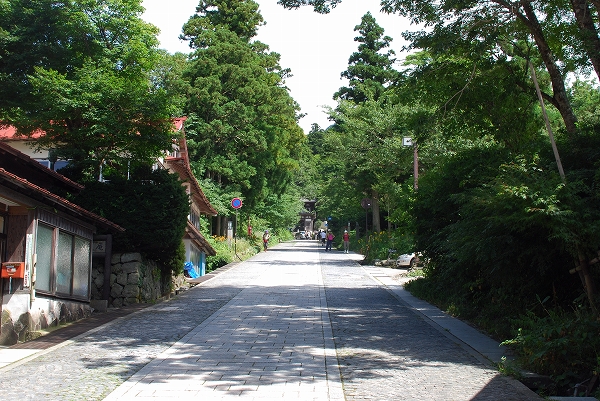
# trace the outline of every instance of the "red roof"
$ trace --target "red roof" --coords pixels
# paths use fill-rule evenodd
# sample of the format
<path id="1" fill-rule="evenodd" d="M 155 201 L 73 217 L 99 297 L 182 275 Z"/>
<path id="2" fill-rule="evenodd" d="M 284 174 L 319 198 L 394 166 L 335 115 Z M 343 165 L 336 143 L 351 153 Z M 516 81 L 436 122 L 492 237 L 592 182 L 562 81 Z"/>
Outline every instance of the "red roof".
<path id="1" fill-rule="evenodd" d="M 202 213 L 209 215 L 217 215 L 218 213 L 210 203 L 208 199 L 203 192 L 192 172 L 188 156 L 187 143 L 184 135 L 178 141 L 181 157 L 166 157 L 165 162 L 168 166 L 178 173 L 181 179 L 191 183 L 191 192 L 201 210 Z M 188 117 L 174 118 L 174 124 L 178 131 L 182 131 L 184 123 Z"/>
<path id="2" fill-rule="evenodd" d="M 34 131 L 31 136 L 19 135 L 15 127 L 10 125 L 6 125 L 0 124 L 0 140 L 8 141 L 11 140 L 37 139 L 43 136 L 44 132 L 40 130 Z"/>
<path id="3" fill-rule="evenodd" d="M 173 121 L 175 128 L 176 131 L 180 131 L 183 129 L 183 125 L 187 118 L 188 117 L 184 116 L 182 117 L 174 118 Z"/>
<path id="4" fill-rule="evenodd" d="M 182 179 L 190 182 L 193 196 L 200 207 L 202 212 L 209 215 L 217 215 L 217 212 L 206 197 L 199 185 L 191 170 L 188 157 L 185 137 L 179 139 L 179 144 L 182 156 L 178 158 L 167 157 L 165 161 L 179 174 Z M 14 126 L 0 124 L 0 147 L 6 147 L 14 150 L 15 154 L 19 153 L 25 158 L 30 158 L 8 145 L 3 145 L 1 141 L 36 139 L 44 134 L 42 130 L 35 131 L 32 137 L 19 136 Z M 173 119 L 174 131 L 182 131 L 187 117 L 184 116 Z M 39 167 L 49 171 L 63 180 L 67 181 L 76 186 L 83 187 L 61 175 L 37 163 Z"/>

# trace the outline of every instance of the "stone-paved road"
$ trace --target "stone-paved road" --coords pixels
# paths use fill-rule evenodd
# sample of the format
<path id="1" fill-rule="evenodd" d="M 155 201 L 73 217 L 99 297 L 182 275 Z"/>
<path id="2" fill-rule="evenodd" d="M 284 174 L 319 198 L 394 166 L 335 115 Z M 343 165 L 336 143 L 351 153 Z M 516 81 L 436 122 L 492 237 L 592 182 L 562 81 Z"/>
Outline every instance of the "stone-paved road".
<path id="1" fill-rule="evenodd" d="M 350 401 L 359 400 L 463 400 L 496 401 L 540 400 L 542 399 L 514 380 L 501 376 L 498 372 L 483 364 L 437 329 L 425 321 L 407 305 L 399 301 L 374 280 L 365 269 L 357 265 L 349 266 L 335 254 L 323 254 L 321 260 L 329 310 L 346 399 Z"/>
<path id="2" fill-rule="evenodd" d="M 408 306 L 394 297 L 355 262 L 356 256 L 335 252 L 326 252 L 313 241 L 295 241 L 278 246 L 230 269 L 173 299 L 142 310 L 91 331 L 85 335 L 0 370 L 0 400 L 76 400 L 173 399 L 294 399 L 329 400 L 509 400 L 540 400 L 537 396 L 486 366 L 425 321 Z M 332 356 L 335 342 L 337 361 Z"/>

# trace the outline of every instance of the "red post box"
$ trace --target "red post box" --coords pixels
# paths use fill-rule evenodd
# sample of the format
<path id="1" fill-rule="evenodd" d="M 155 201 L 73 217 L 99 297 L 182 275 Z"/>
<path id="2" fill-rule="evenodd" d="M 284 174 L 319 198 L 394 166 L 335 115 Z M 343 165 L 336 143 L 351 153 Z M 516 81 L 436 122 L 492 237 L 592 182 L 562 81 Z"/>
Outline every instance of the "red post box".
<path id="1" fill-rule="evenodd" d="M 3 262 L 1 266 L 1 278 L 24 278 L 25 268 L 25 262 Z"/>

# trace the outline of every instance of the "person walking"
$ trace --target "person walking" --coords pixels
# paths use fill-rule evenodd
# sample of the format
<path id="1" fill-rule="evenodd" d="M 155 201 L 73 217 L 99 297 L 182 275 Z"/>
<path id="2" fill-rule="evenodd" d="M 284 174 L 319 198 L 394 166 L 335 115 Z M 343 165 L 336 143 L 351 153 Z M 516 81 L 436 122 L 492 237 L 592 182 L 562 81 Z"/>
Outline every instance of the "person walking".
<path id="1" fill-rule="evenodd" d="M 331 251 L 332 247 L 332 243 L 335 237 L 331 230 L 328 230 L 326 238 L 326 247 L 325 251 Z"/>
<path id="2" fill-rule="evenodd" d="M 326 232 L 323 230 L 322 229 L 319 233 L 319 235 L 321 242 L 321 246 L 324 246 L 326 241 Z"/>
<path id="3" fill-rule="evenodd" d="M 267 251 L 268 245 L 268 244 L 270 237 L 268 230 L 265 230 L 265 231 L 262 238 L 263 240 L 263 247 L 265 252 Z"/>
<path id="4" fill-rule="evenodd" d="M 349 250 L 349 238 L 350 240 L 349 234 L 347 230 L 344 230 L 343 236 L 343 240 L 344 252 L 345 253 L 347 254 Z"/>

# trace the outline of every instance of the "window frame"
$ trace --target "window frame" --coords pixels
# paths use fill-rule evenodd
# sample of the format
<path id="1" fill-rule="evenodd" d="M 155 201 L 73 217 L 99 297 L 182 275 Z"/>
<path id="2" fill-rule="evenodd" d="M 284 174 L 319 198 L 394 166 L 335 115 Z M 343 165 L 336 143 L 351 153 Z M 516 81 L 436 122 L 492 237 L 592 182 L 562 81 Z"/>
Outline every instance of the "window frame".
<path id="1" fill-rule="evenodd" d="M 36 288 L 36 293 L 56 297 L 84 301 L 89 301 L 91 294 L 91 282 L 92 240 L 78 235 L 70 231 L 52 225 L 47 222 L 38 220 L 36 230 L 36 243 L 35 250 L 36 254 L 41 252 L 37 238 L 40 226 L 52 231 L 51 237 L 49 273 L 49 290 Z M 68 284 L 59 289 L 58 280 L 60 271 L 59 270 L 61 238 L 64 245 L 64 240 L 68 237 L 70 244 L 70 254 L 68 258 Z M 83 270 L 77 268 L 77 252 L 76 245 L 78 241 L 83 244 L 87 244 L 87 257 L 85 254 L 87 262 L 86 277 L 77 275 Z M 75 283 L 86 283 L 86 295 L 77 295 L 82 293 L 81 288 L 75 288 Z M 64 290 L 68 287 L 67 293 Z"/>

